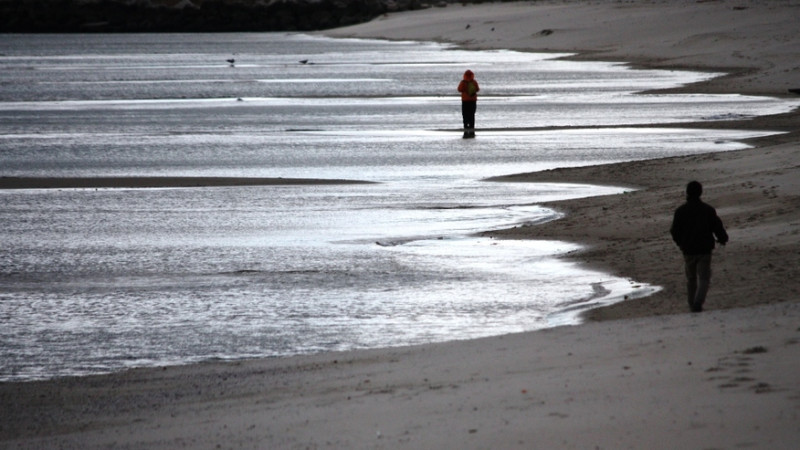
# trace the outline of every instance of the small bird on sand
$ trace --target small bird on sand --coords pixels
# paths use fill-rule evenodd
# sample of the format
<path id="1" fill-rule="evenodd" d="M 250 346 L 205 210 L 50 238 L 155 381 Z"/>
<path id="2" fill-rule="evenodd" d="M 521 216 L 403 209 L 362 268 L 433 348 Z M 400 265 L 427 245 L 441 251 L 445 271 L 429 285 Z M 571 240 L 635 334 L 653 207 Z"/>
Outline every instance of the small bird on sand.
<path id="1" fill-rule="evenodd" d="M 225 60 L 230 64 L 230 67 L 234 67 L 235 61 L 236 60 L 232 58 L 230 59 Z"/>
<path id="2" fill-rule="evenodd" d="M 307 64 L 309 60 L 307 59 L 302 60 L 298 61 L 302 64 Z"/>

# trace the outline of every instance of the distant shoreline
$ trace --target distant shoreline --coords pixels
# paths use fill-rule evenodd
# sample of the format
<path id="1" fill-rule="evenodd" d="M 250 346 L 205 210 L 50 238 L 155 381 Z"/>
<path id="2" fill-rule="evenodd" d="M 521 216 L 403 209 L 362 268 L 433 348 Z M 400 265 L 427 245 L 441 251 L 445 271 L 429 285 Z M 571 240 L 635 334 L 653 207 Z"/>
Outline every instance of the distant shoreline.
<path id="1" fill-rule="evenodd" d="M 197 187 L 250 186 L 309 185 L 369 184 L 373 182 L 357 180 L 294 178 L 282 178 L 278 177 L 268 178 L 226 177 L 171 177 L 0 177 L 0 189 L 12 190 L 17 189 L 56 189 L 79 188 L 174 188 Z"/>

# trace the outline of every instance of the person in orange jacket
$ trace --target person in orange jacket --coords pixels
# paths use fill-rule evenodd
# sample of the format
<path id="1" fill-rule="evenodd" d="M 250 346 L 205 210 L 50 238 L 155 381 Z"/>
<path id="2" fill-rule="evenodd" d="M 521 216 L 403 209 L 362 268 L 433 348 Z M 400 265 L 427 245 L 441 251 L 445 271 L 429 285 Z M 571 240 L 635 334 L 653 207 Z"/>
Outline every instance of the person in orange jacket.
<path id="1" fill-rule="evenodd" d="M 478 83 L 475 79 L 474 74 L 471 70 L 466 70 L 461 81 L 458 86 L 458 90 L 461 94 L 462 106 L 462 113 L 464 129 L 464 138 L 468 138 L 475 137 L 475 115 L 477 103 L 477 94 L 480 90 Z"/>

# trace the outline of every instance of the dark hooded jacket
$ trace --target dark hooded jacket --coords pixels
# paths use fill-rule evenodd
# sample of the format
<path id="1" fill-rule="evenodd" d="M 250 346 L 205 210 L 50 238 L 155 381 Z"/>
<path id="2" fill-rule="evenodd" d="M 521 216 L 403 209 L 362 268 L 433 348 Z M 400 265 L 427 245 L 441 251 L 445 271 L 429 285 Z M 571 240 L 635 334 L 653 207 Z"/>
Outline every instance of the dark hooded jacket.
<path id="1" fill-rule="evenodd" d="M 701 201 L 699 197 L 688 197 L 686 203 L 682 205 L 675 211 L 672 225 L 670 231 L 673 239 L 684 254 L 691 255 L 709 254 L 715 247 L 715 239 L 724 245 L 728 240 L 728 236 L 721 220 L 713 207 Z"/>

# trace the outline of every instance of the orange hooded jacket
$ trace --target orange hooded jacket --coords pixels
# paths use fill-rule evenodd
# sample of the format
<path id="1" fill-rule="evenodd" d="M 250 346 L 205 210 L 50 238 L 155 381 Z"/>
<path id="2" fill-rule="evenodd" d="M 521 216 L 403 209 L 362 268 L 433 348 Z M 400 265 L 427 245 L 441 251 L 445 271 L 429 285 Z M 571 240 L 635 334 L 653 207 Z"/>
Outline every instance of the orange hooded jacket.
<path id="1" fill-rule="evenodd" d="M 474 78 L 474 74 L 471 70 L 467 70 L 464 74 L 463 79 L 458 86 L 458 90 L 461 94 L 461 101 L 477 101 L 477 94 L 480 90 L 479 86 L 477 82 Z"/>

